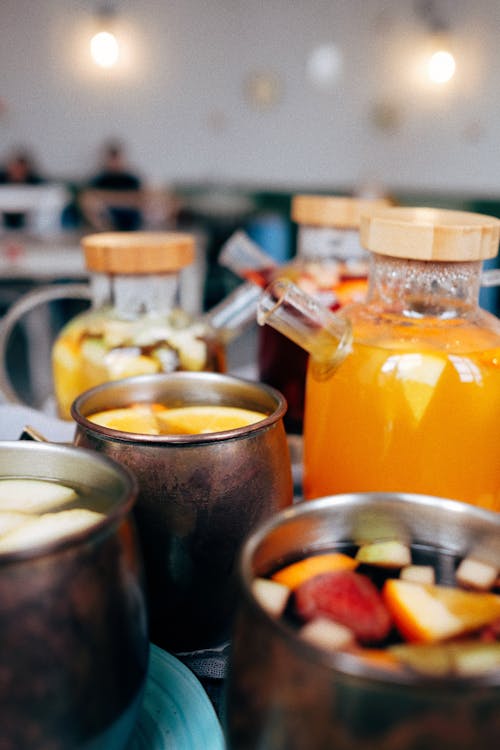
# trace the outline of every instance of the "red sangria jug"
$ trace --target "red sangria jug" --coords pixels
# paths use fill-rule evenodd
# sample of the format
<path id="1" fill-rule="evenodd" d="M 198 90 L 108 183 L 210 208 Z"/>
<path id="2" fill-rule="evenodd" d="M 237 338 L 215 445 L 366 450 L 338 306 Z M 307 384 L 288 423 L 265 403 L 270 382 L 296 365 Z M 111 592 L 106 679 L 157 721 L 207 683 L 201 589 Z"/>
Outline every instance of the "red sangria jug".
<path id="1" fill-rule="evenodd" d="M 280 266 L 240 233 L 235 242 L 226 246 L 220 256 L 220 261 L 244 278 L 264 286 L 277 277 L 289 279 L 330 309 L 336 310 L 346 304 L 364 299 L 367 287 L 368 254 L 359 243 L 359 223 L 361 214 L 366 208 L 390 205 L 387 199 L 365 199 L 324 195 L 295 195 L 292 200 L 291 218 L 298 224 L 296 257 L 288 265 Z M 264 327 L 260 332 L 258 343 L 258 372 L 260 380 L 278 389 L 285 395 L 288 405 L 285 424 L 288 433 L 302 434 L 303 426 L 304 402 L 307 362 L 307 352 L 271 327 Z"/>

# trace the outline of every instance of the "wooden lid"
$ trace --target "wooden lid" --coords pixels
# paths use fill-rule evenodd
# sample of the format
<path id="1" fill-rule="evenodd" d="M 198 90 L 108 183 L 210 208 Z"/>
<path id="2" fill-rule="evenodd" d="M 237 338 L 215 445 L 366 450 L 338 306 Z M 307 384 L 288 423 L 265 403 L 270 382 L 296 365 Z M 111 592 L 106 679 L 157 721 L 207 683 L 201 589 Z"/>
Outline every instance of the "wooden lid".
<path id="1" fill-rule="evenodd" d="M 412 208 L 394 207 L 383 209 L 371 210 L 361 217 L 360 232 L 360 239 L 362 246 L 371 251 L 379 254 L 411 259 L 437 261 L 472 261 L 492 258 L 497 255 L 500 236 L 500 220 L 494 217 L 470 212 L 418 207 Z"/>
<path id="2" fill-rule="evenodd" d="M 292 197 L 291 218 L 296 222 L 300 224 L 324 227 L 347 228 L 359 229 L 360 215 L 371 208 L 386 207 L 390 205 L 390 201 L 386 199 L 363 199 L 348 197 L 313 195 L 296 195 Z"/>
<path id="3" fill-rule="evenodd" d="M 143 274 L 169 272 L 176 272 L 193 262 L 195 253 L 195 241 L 193 236 L 187 233 L 167 232 L 149 232 L 105 232 L 84 236 L 81 241 L 87 267 L 90 271 L 124 274 Z"/>

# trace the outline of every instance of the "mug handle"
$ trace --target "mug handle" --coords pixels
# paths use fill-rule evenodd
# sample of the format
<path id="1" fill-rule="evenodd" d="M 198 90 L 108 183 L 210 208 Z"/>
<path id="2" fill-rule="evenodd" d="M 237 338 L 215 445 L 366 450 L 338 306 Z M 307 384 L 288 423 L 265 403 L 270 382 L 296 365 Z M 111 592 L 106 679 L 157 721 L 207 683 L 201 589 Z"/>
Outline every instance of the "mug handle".
<path id="1" fill-rule="evenodd" d="M 86 284 L 54 284 L 36 289 L 25 294 L 17 301 L 12 304 L 0 322 L 0 393 L 8 402 L 26 405 L 18 395 L 12 385 L 9 375 L 6 362 L 7 348 L 11 334 L 16 324 L 29 312 L 40 305 L 61 299 L 83 299 L 92 300 L 92 295 L 90 286 Z"/>

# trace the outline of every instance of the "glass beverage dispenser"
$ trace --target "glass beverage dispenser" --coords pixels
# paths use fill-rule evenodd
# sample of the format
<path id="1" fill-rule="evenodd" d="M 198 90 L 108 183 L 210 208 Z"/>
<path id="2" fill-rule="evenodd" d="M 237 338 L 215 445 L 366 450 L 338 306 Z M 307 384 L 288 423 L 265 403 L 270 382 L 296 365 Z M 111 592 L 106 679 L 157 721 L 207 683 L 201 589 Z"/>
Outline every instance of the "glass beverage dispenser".
<path id="1" fill-rule="evenodd" d="M 195 242 L 193 235 L 173 232 L 124 232 L 120 233 L 100 233 L 83 237 L 82 242 L 86 264 L 91 274 L 92 308 L 74 318 L 63 328 L 55 342 L 52 353 L 55 395 L 60 416 L 69 419 L 71 402 L 85 390 L 106 381 L 142 374 L 180 370 L 199 370 L 221 371 L 225 369 L 224 348 L 220 339 L 203 321 L 194 319 L 180 308 L 178 298 L 180 272 L 194 260 Z"/>
<path id="2" fill-rule="evenodd" d="M 500 321 L 478 306 L 482 261 L 498 254 L 500 220 L 485 215 L 425 208 L 386 208 L 361 216 L 360 241 L 371 254 L 367 302 L 347 306 L 334 314 L 293 285 L 279 279 L 269 286 L 260 302 L 259 323 L 267 322 L 311 352 L 307 378 L 304 439 L 304 495 L 308 499 L 331 494 L 358 491 L 404 491 L 453 498 L 489 509 L 500 510 Z"/>

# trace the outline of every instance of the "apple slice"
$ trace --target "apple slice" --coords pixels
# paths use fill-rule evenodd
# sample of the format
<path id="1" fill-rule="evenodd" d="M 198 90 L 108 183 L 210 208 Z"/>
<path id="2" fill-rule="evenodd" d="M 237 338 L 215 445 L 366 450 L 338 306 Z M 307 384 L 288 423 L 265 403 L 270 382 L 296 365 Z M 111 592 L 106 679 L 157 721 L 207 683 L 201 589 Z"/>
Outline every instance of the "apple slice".
<path id="1" fill-rule="evenodd" d="M 13 512 L 7 511 L 6 512 L 0 511 L 0 537 L 8 533 L 14 529 L 19 526 L 27 520 L 27 515 L 22 513 Z"/>
<path id="2" fill-rule="evenodd" d="M 462 560 L 456 571 L 456 579 L 459 584 L 467 588 L 485 591 L 490 590 L 494 585 L 499 572 L 498 568 L 490 564 L 475 559 L 471 557 L 467 557 Z"/>
<path id="3" fill-rule="evenodd" d="M 0 538 L 0 552 L 9 552 L 27 549 L 48 543 L 84 530 L 95 524 L 103 518 L 103 514 L 83 508 L 75 508 L 55 513 L 48 513 L 38 517 L 26 516 L 25 522 Z"/>
<path id="4" fill-rule="evenodd" d="M 483 643 L 471 640 L 454 643 L 438 643 L 427 645 L 406 644 L 389 647 L 389 652 L 401 662 L 419 673 L 436 677 L 445 677 L 453 675 L 476 676 L 500 668 L 500 643 Z"/>
<path id="5" fill-rule="evenodd" d="M 252 581 L 252 592 L 262 607 L 271 615 L 278 618 L 283 612 L 286 606 L 290 593 L 290 588 L 282 584 L 275 581 L 258 577 Z"/>
<path id="6" fill-rule="evenodd" d="M 388 540 L 364 544 L 360 546 L 356 554 L 356 560 L 361 563 L 365 563 L 387 568 L 398 568 L 408 566 L 411 562 L 411 552 L 409 546 L 397 540 Z"/>
<path id="7" fill-rule="evenodd" d="M 294 591 L 297 588 L 303 583 L 313 577 L 327 572 L 331 572 L 339 570 L 353 570 L 358 566 L 358 562 L 354 558 L 342 553 L 328 553 L 324 554 L 312 555 L 281 569 L 272 575 L 272 579 L 287 586 Z"/>
<path id="8" fill-rule="evenodd" d="M 500 596 L 490 593 L 474 592 L 438 585 L 423 585 L 399 579 L 387 579 L 383 588 L 383 597 L 398 629 L 405 639 L 412 642 L 430 643 L 470 632 L 494 621 L 500 617 Z"/>
<path id="9" fill-rule="evenodd" d="M 77 498 L 77 494 L 72 488 L 50 481 L 30 479 L 2 479 L 0 483 L 0 510 L 34 514 L 43 513 L 58 507 L 66 506 Z"/>
<path id="10" fill-rule="evenodd" d="M 431 585 L 435 583 L 435 569 L 430 565 L 409 565 L 401 569 L 400 574 L 400 578 L 403 580 L 410 581 L 416 583 Z"/>
<path id="11" fill-rule="evenodd" d="M 300 637 L 318 647 L 333 652 L 346 649 L 355 645 L 356 641 L 355 636 L 352 630 L 345 626 L 323 617 L 319 617 L 309 622 L 300 629 L 299 633 Z"/>

